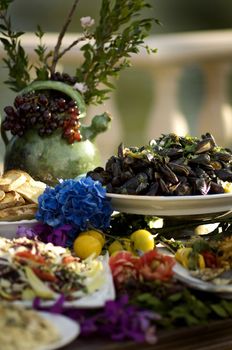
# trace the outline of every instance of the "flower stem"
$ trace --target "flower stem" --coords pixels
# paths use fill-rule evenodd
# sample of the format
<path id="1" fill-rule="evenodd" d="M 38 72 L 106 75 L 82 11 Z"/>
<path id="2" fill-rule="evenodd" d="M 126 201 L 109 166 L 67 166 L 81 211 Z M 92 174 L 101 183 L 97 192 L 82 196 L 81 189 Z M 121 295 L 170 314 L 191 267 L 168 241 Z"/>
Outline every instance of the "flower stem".
<path id="1" fill-rule="evenodd" d="M 74 41 L 67 47 L 57 55 L 57 61 L 67 52 L 73 47 L 75 46 L 82 41 L 86 40 L 87 39 L 91 39 L 92 37 L 92 35 L 90 34 L 88 35 L 79 37 L 79 38 Z"/>
<path id="2" fill-rule="evenodd" d="M 66 20 L 59 34 L 56 45 L 54 49 L 53 57 L 50 69 L 51 74 L 55 72 L 55 69 L 58 61 L 60 57 L 59 52 L 62 42 L 63 39 L 69 25 L 71 23 L 72 17 L 80 0 L 75 0 L 70 11 Z"/>

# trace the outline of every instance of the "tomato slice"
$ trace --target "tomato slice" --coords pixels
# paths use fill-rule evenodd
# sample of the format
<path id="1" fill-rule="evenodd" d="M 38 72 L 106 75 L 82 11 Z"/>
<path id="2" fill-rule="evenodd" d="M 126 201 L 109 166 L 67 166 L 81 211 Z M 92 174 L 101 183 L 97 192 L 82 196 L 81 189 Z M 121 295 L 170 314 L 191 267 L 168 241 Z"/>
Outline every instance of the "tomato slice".
<path id="1" fill-rule="evenodd" d="M 68 264 L 76 261 L 77 262 L 81 260 L 77 257 L 74 257 L 70 255 L 71 256 L 67 256 L 63 257 L 62 262 L 64 264 Z"/>
<path id="2" fill-rule="evenodd" d="M 207 251 L 205 251 L 201 253 L 203 257 L 205 262 L 205 266 L 210 268 L 214 268 L 219 267 L 219 265 L 216 254 L 212 253 L 214 252 Z"/>
<path id="3" fill-rule="evenodd" d="M 56 282 L 57 280 L 57 279 L 55 275 L 49 272 L 41 270 L 41 269 L 34 268 L 32 269 L 33 271 L 37 276 L 39 278 L 43 281 Z"/>
<path id="4" fill-rule="evenodd" d="M 141 277 L 145 280 L 152 281 L 152 280 L 156 280 L 167 281 L 171 279 L 173 275 L 173 273 L 172 269 L 175 263 L 175 260 L 171 257 L 160 253 L 156 250 L 151 250 L 143 255 L 140 259 L 139 272 Z"/>
<path id="5" fill-rule="evenodd" d="M 42 256 L 37 254 L 37 255 L 32 253 L 31 251 L 27 250 L 23 251 L 20 251 L 15 253 L 15 257 L 18 258 L 22 258 L 24 260 L 30 260 L 35 262 L 38 263 L 44 264 L 45 262 L 45 258 Z"/>

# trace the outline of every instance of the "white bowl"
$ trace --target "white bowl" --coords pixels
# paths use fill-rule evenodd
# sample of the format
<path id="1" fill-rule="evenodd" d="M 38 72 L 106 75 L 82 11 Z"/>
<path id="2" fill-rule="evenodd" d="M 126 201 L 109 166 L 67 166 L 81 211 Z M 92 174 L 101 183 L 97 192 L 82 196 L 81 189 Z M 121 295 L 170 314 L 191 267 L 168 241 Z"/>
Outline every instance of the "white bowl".
<path id="1" fill-rule="evenodd" d="M 197 219 L 213 218 L 228 213 L 232 214 L 232 193 L 214 194 L 210 195 L 180 196 L 153 196 L 127 195 L 107 193 L 107 197 L 110 198 L 114 210 L 131 214 L 152 215 L 164 218 L 183 218 L 188 220 Z"/>
<path id="2" fill-rule="evenodd" d="M 0 236 L 11 239 L 16 237 L 16 233 L 18 228 L 18 226 L 24 226 L 29 228 L 34 226 L 38 221 L 34 219 L 30 220 L 26 220 L 16 221 L 9 222 L 11 221 L 4 221 L 0 222 Z"/>

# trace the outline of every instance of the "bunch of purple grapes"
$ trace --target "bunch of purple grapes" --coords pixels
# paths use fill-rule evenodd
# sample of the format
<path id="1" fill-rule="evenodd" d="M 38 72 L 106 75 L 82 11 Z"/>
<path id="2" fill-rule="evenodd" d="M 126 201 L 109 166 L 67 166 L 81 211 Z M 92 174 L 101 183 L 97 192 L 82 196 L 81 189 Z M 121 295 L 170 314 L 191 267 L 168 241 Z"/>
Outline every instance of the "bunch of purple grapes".
<path id="1" fill-rule="evenodd" d="M 6 115 L 2 125 L 6 131 L 11 131 L 12 135 L 23 136 L 26 131 L 36 127 L 40 136 L 46 136 L 50 135 L 60 127 L 62 130 L 62 137 L 67 139 L 69 143 L 73 143 L 75 141 L 81 141 L 79 114 L 79 110 L 75 101 L 60 92 L 52 90 L 48 90 L 50 91 L 32 92 L 22 95 L 18 95 L 15 99 L 14 106 L 8 106 L 3 109 Z"/>

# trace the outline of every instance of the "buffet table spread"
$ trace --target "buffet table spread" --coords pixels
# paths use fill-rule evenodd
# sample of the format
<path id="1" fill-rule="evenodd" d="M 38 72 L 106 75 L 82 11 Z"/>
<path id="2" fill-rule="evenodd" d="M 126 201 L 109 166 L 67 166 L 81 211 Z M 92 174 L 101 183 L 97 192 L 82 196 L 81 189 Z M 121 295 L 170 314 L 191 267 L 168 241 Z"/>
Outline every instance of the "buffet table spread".
<path id="1" fill-rule="evenodd" d="M 3 170 L 0 179 L 0 315 L 0 349 L 5 350 L 54 350 L 60 348 L 67 350 L 133 349 L 180 350 L 227 350 L 232 348 L 232 218 L 232 151 L 218 145 L 209 131 L 199 137 L 164 134 L 142 146 L 125 147 L 121 142 L 117 153 L 109 158 L 104 167 L 100 166 L 100 153 L 95 143 L 96 136 L 108 129 L 112 117 L 106 112 L 92 118 L 90 125 L 81 124 L 87 113 L 87 106 L 101 104 L 114 88 L 112 80 L 121 70 L 130 66 L 130 57 L 142 48 L 149 54 L 155 53 L 157 49 L 147 46 L 144 40 L 148 35 L 152 24 L 160 22 L 155 18 L 142 16 L 143 10 L 152 6 L 144 0 L 102 0 L 98 23 L 89 16 L 80 18 L 82 34 L 66 47 L 61 44 L 80 0 L 74 0 L 52 51 L 43 42 L 44 33 L 39 25 L 35 34 L 39 42 L 35 45 L 36 61 L 31 62 L 21 43 L 22 31 L 14 31 L 8 9 L 13 0 L 1 1 L 0 12 L 0 40 L 6 53 L 3 60 L 9 71 L 7 84 L 17 93 L 11 105 L 5 106 L 1 129 L 1 135 L 6 147 Z M 59 71 L 59 60 L 77 44 L 84 44 L 80 47 L 83 57 L 73 76 Z"/>
<path id="2" fill-rule="evenodd" d="M 12 314 L 22 329 L 22 323 L 30 325 L 24 318 L 34 319 L 33 312 L 40 317 L 42 324 L 47 320 L 44 349 L 56 349 L 62 347 L 67 350 L 86 349 L 136 349 L 140 346 L 152 349 L 230 349 L 232 344 L 231 327 L 232 306 L 231 295 L 232 291 L 231 276 L 232 257 L 231 182 L 222 180 L 211 171 L 212 181 L 205 172 L 204 177 L 194 178 L 192 189 L 185 179 L 182 190 L 197 191 L 195 195 L 174 196 L 135 194 L 143 188 L 159 191 L 176 188 L 171 182 L 164 186 L 159 176 L 157 183 L 147 184 L 144 180 L 145 168 L 138 178 L 137 174 L 115 189 L 111 186 L 119 180 L 111 177 L 115 170 L 122 181 L 123 175 L 116 169 L 115 164 L 129 163 L 133 168 L 158 166 L 161 158 L 151 158 L 151 150 L 119 148 L 119 154 L 109 159 L 105 170 L 99 167 L 74 179 L 61 180 L 57 185 L 51 186 L 35 179 L 21 169 L 5 171 L 0 178 L 0 271 L 1 275 L 0 288 L 1 307 L 11 313 L 3 319 L 4 327 L 15 325 L 11 321 Z M 211 158 L 223 154 L 225 168 L 221 174 L 229 176 L 231 155 L 226 149 L 217 153 L 210 134 L 204 140 L 180 138 L 183 144 L 190 142 L 194 151 L 204 144 L 203 153 Z M 166 167 L 159 170 L 170 176 L 172 168 Z M 28 337 L 32 336 L 30 328 L 24 327 Z M 11 340 L 15 342 L 16 338 L 10 330 Z M 49 340 L 49 334 L 53 329 L 54 337 Z M 197 170 L 201 175 L 203 170 L 197 164 Z M 211 145 L 209 151 L 205 150 L 205 144 Z M 166 140 L 172 139 L 174 135 L 167 135 Z M 195 161 L 191 171 L 196 171 Z M 130 194 L 123 194 L 126 187 Z M 199 191 L 209 191 L 205 195 Z M 173 174 L 172 181 L 177 181 Z"/>

